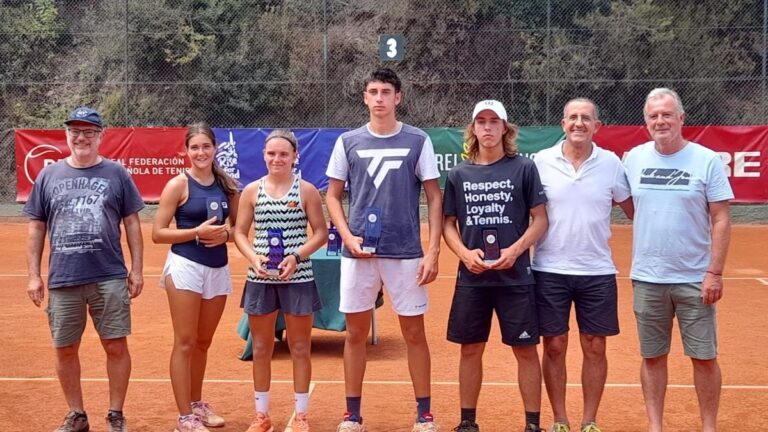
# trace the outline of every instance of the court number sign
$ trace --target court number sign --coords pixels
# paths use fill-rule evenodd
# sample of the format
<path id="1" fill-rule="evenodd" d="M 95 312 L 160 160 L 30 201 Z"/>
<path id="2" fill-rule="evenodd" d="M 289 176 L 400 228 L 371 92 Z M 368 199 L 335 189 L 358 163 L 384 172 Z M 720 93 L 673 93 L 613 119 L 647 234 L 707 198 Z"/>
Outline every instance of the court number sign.
<path id="1" fill-rule="evenodd" d="M 387 61 L 396 61 L 403 60 L 405 51 L 404 52 L 405 44 L 405 38 L 400 35 L 379 35 L 379 52 L 380 60 Z"/>

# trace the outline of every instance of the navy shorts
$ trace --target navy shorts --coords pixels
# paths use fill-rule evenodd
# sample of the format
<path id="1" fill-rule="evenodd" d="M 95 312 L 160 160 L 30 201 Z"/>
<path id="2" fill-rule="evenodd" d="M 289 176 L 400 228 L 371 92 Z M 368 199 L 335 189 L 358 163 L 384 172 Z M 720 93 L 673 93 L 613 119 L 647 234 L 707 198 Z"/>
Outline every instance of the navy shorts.
<path id="1" fill-rule="evenodd" d="M 541 336 L 557 336 L 569 332 L 569 326 L 571 303 L 575 305 L 576 315 L 579 332 L 595 336 L 611 336 L 619 333 L 619 328 L 617 306 L 617 289 L 616 278 L 614 274 L 604 275 L 568 275 L 536 271 L 534 275 L 536 280 L 536 294 Z"/>
<path id="2" fill-rule="evenodd" d="M 452 342 L 463 344 L 470 344 L 487 342 L 491 328 L 491 320 L 495 309 L 502 336 L 502 342 L 507 345 L 516 346 L 534 345 L 539 343 L 539 334 L 536 308 L 535 285 L 509 286 L 478 286 L 471 287 L 458 285 L 455 289 L 448 322 L 447 339 Z"/>
<path id="3" fill-rule="evenodd" d="M 265 315 L 280 309 L 284 314 L 295 315 L 309 315 L 323 307 L 315 281 L 290 283 L 265 283 L 246 281 L 241 302 L 241 306 L 248 315 Z"/>

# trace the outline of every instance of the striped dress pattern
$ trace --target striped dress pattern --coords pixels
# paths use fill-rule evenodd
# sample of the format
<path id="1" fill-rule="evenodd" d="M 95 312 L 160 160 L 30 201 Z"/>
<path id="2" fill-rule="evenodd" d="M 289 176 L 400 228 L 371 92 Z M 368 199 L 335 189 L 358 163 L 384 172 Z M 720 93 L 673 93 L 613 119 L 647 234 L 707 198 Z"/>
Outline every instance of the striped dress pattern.
<path id="1" fill-rule="evenodd" d="M 300 191 L 300 176 L 294 175 L 292 184 L 288 192 L 282 198 L 274 198 L 267 194 L 264 187 L 265 178 L 260 179 L 256 203 L 254 207 L 254 226 L 255 234 L 253 242 L 254 250 L 258 255 L 268 256 L 269 248 L 267 239 L 268 229 L 280 229 L 283 233 L 284 254 L 287 256 L 294 252 L 307 241 L 307 225 L 308 221 L 302 205 Z M 306 256 L 298 265 L 296 270 L 290 278 L 286 281 L 274 278 L 260 278 L 251 267 L 249 267 L 247 277 L 249 281 L 262 283 L 281 284 L 314 281 L 311 260 Z"/>

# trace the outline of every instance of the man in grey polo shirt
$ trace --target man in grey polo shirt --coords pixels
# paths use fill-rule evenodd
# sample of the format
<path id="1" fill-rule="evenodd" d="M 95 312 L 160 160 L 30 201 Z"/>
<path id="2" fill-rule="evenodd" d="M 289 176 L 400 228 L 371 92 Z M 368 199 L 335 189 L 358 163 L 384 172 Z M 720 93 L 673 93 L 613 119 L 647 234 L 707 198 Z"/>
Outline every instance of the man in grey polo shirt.
<path id="1" fill-rule="evenodd" d="M 67 158 L 45 167 L 38 177 L 23 211 L 30 219 L 27 246 L 29 277 L 27 294 L 38 308 L 45 297 L 45 284 L 41 276 L 41 261 L 47 232 L 50 244 L 47 311 L 56 355 L 56 371 L 70 411 L 56 432 L 76 432 L 90 430 L 84 407 L 80 378 L 79 345 L 86 324 L 88 308 L 106 354 L 109 383 L 109 408 L 107 419 L 108 432 L 123 432 L 128 430 L 122 411 L 131 371 L 131 361 L 126 338 L 131 333 L 130 299 L 140 294 L 143 286 L 143 244 L 138 213 L 145 205 L 127 170 L 118 164 L 101 156 L 98 151 L 103 135 L 103 123 L 100 115 L 90 108 L 82 107 L 73 110 L 66 121 L 66 141 L 71 153 Z M 131 272 L 127 272 L 120 241 L 120 224 L 122 220 L 131 256 Z"/>
<path id="2" fill-rule="evenodd" d="M 677 317 L 685 353 L 692 362 L 703 432 L 715 432 L 722 380 L 717 355 L 715 305 L 723 295 L 723 273 L 730 236 L 730 221 L 729 202 L 734 196 L 718 153 L 685 139 L 682 134 L 685 113 L 678 93 L 666 88 L 658 88 L 651 91 L 646 98 L 643 113 L 652 141 L 636 146 L 624 159 L 636 212 L 633 227 L 633 251 L 631 276 L 634 289 L 634 307 L 642 357 L 641 378 L 650 432 L 662 432 L 664 401 L 668 377 L 667 360 L 670 349 L 673 318 Z"/>

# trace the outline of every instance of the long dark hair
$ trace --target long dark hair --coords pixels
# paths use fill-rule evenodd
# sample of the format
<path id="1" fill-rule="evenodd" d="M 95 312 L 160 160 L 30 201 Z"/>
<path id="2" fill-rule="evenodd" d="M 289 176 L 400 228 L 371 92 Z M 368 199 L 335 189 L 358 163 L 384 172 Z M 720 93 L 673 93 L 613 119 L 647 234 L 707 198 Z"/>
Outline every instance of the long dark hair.
<path id="1" fill-rule="evenodd" d="M 219 165 L 215 157 L 212 164 L 212 170 L 215 181 L 227 196 L 231 197 L 238 192 L 238 185 L 237 181 L 227 174 Z M 216 139 L 211 127 L 205 122 L 199 122 L 189 126 L 188 130 L 185 137 L 185 146 L 188 147 L 191 139 L 197 135 L 202 134 L 209 138 L 216 148 L 217 144 Z"/>

